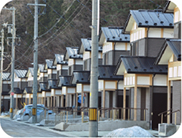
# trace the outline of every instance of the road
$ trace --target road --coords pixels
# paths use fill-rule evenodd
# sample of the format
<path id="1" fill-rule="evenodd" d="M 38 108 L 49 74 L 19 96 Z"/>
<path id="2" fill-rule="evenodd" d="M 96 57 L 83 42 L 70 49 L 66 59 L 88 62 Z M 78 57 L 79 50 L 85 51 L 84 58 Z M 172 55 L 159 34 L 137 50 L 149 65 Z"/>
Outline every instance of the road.
<path id="1" fill-rule="evenodd" d="M 21 123 L 14 121 L 2 118 L 0 118 L 0 121 L 2 129 L 10 136 L 15 137 L 67 137 L 67 136 L 59 134 L 59 133 L 54 132 L 54 130 L 49 130 L 47 127 L 47 130 L 45 129 L 38 128 L 36 125 L 35 127 L 25 123 Z"/>

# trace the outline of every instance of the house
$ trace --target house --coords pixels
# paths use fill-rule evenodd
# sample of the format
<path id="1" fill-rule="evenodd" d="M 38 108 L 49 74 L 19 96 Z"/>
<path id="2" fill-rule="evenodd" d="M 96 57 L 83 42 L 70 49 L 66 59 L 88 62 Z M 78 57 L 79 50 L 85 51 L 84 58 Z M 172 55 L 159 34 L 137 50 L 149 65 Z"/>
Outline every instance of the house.
<path id="1" fill-rule="evenodd" d="M 91 69 L 91 54 L 92 42 L 91 38 L 82 38 L 81 41 L 82 43 L 80 48 L 79 49 L 79 54 L 82 54 L 83 56 L 83 70 L 86 71 L 90 71 Z M 98 65 L 102 65 L 102 46 L 99 46 L 98 49 Z"/>
<path id="2" fill-rule="evenodd" d="M 64 61 L 64 55 L 60 54 L 55 54 L 54 62 L 54 66 L 56 66 L 57 70 L 57 79 L 51 82 L 52 87 L 51 92 L 51 93 L 54 97 L 57 100 L 54 100 L 54 106 L 57 107 L 63 107 L 64 97 L 63 93 L 62 95 L 62 91 L 61 87 L 58 87 L 59 81 L 59 76 L 67 76 L 68 72 L 68 62 L 66 61 Z"/>
<path id="3" fill-rule="evenodd" d="M 10 97 L 9 93 L 11 89 L 11 78 L 10 80 L 11 73 L 7 73 L 5 71 L 2 75 L 2 82 L 3 80 L 2 85 L 2 100 L 1 98 L 2 102 L 3 106 L 4 104 L 5 110 L 5 111 L 9 111 L 10 107 Z"/>
<path id="4" fill-rule="evenodd" d="M 173 13 L 174 15 L 174 21 L 173 19 L 174 23 L 174 38 L 182 39 L 181 38 L 181 14 L 178 6 L 174 3 L 170 1 L 169 0 L 166 4 L 166 6 L 164 8 L 163 12 L 166 13 Z"/>
<path id="5" fill-rule="evenodd" d="M 130 35 L 128 34 L 123 34 L 123 27 L 101 27 L 101 32 L 102 30 L 99 41 L 99 46 L 102 46 L 102 65 L 116 65 L 120 55 L 129 55 L 130 49 Z"/>
<path id="6" fill-rule="evenodd" d="M 120 103 L 122 103 L 122 97 L 121 99 L 123 87 L 122 81 L 123 83 L 123 76 L 121 75 L 114 75 L 114 72 L 116 68 L 116 66 L 112 65 L 100 65 L 98 69 L 98 86 L 99 94 L 98 92 L 99 100 L 99 105 L 98 103 L 99 108 L 114 108 L 119 106 L 121 107 Z M 105 117 L 104 111 L 102 111 L 102 117 Z"/>
<path id="7" fill-rule="evenodd" d="M 73 98 L 75 98 L 74 102 L 75 100 L 75 106 L 77 107 L 79 106 L 84 107 L 88 107 L 89 109 L 90 99 L 90 71 L 73 71 L 73 74 L 70 81 L 72 82 L 70 83 L 76 86 L 76 88 L 75 97 L 74 96 L 73 94 Z M 80 95 L 81 97 L 81 103 L 78 102 L 78 99 Z"/>
<path id="8" fill-rule="evenodd" d="M 68 75 L 68 61 L 64 61 L 64 55 L 59 54 L 55 54 L 54 62 L 54 66 L 56 66 L 57 70 L 57 79 L 59 79 L 59 75 L 60 76 Z"/>
<path id="9" fill-rule="evenodd" d="M 30 66 L 26 75 L 28 84 L 27 88 L 26 86 L 23 92 L 23 96 L 25 99 L 25 104 L 32 104 L 33 102 L 33 82 L 34 76 L 33 78 L 34 72 L 34 68 L 31 67 Z"/>
<path id="10" fill-rule="evenodd" d="M 83 70 L 83 56 L 80 54 L 78 54 L 78 48 L 76 47 L 66 47 L 66 51 L 64 55 L 64 61 L 68 61 L 68 75 L 71 76 L 73 71 L 78 70 Z"/>
<path id="11" fill-rule="evenodd" d="M 14 75 L 14 98 L 17 99 L 13 101 L 15 101 L 15 109 L 21 109 L 23 106 L 23 102 L 25 102 L 25 96 L 23 99 L 23 90 L 28 86 L 27 77 L 27 75 L 26 77 L 28 71 L 26 70 L 19 70 L 15 69 L 14 72 L 15 72 Z"/>
<path id="12" fill-rule="evenodd" d="M 166 39 L 166 41 L 163 46 L 156 60 L 155 64 L 160 65 L 167 65 L 168 67 L 167 86 L 168 87 L 167 92 L 167 111 L 166 109 L 168 115 L 167 116 L 167 122 L 168 124 L 172 123 L 175 124 L 180 125 L 181 119 L 181 39 L 178 39 L 175 38 L 171 39 Z M 171 117 L 172 115 L 172 119 Z"/>
<path id="13" fill-rule="evenodd" d="M 152 122 L 152 128 L 155 129 L 157 128 L 160 121 L 160 116 L 157 115 L 167 109 L 167 74 L 167 66 L 159 66 L 153 65 L 165 41 L 165 38 L 173 38 L 174 33 L 173 14 L 171 13 L 164 13 L 159 9 L 155 10 L 131 10 L 123 29 L 123 33 L 130 34 L 130 38 L 131 50 L 130 56 L 121 56 L 118 62 L 117 67 L 115 71 L 116 75 L 124 75 L 124 91 L 123 100 L 124 102 L 126 96 L 125 92 L 128 87 L 129 91 L 129 107 L 134 109 L 128 109 L 130 113 L 129 117 L 134 120 L 146 120 Z M 123 116 L 125 120 L 126 115 L 126 111 L 124 110 Z M 123 108 L 127 107 L 126 106 L 127 103 L 123 102 Z M 160 104 L 162 106 L 157 106 Z M 166 120 L 166 118 L 163 119 Z"/>
<path id="14" fill-rule="evenodd" d="M 130 34 L 131 54 L 129 55 L 136 56 L 137 56 L 157 57 L 158 54 L 165 40 L 165 38 L 173 38 L 174 34 L 174 30 L 173 15 L 172 13 L 163 13 L 162 10 L 158 9 L 156 10 L 130 10 L 130 13 L 126 21 L 123 31 L 126 34 Z"/>
<path id="15" fill-rule="evenodd" d="M 122 107 L 122 103 L 123 97 L 122 99 L 123 93 L 123 76 L 118 76 L 114 75 L 114 71 L 115 69 L 120 56 L 121 55 L 129 55 L 130 53 L 130 34 L 124 34 L 123 31 L 123 27 L 102 27 L 101 29 L 101 33 L 99 41 L 99 45 L 102 46 L 102 65 L 99 65 L 98 69 L 99 71 L 98 83 L 99 89 L 99 97 L 100 101 L 99 103 L 99 107 L 106 108 L 118 107 Z M 104 112 L 102 112 L 102 116 L 104 117 L 105 116 Z"/>
<path id="16" fill-rule="evenodd" d="M 62 89 L 61 94 L 62 94 L 61 97 L 61 107 L 70 107 L 75 106 L 75 102 L 76 96 L 75 98 L 76 90 L 75 84 L 72 84 L 71 81 L 71 76 L 59 76 L 59 82 L 58 87 Z"/>
<path id="17" fill-rule="evenodd" d="M 153 129 L 158 127 L 158 123 L 160 122 L 160 117 L 157 117 L 159 113 L 166 110 L 167 108 L 166 104 L 167 102 L 167 92 L 166 94 L 167 88 L 167 66 L 165 65 L 154 65 L 156 58 L 152 57 L 136 56 L 121 56 L 115 71 L 116 75 L 124 75 L 124 81 L 123 108 L 126 108 L 126 91 L 127 87 L 129 89 L 128 93 L 129 93 L 129 108 L 131 114 L 129 115 L 131 120 L 137 121 L 144 120 L 148 121 L 152 120 Z M 124 109 L 123 115 L 123 119 L 125 119 L 126 112 Z"/>

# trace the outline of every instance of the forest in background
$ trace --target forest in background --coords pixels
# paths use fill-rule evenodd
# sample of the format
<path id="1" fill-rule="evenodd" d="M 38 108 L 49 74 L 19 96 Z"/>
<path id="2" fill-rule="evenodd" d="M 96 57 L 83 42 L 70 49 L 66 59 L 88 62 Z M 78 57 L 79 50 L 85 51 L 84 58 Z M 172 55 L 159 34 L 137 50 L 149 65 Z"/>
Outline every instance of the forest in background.
<path id="1" fill-rule="evenodd" d="M 91 38 L 91 31 L 89 27 L 91 25 L 92 17 L 92 0 L 39 0 L 39 4 L 47 4 L 46 8 L 41 6 L 39 9 L 39 48 L 38 63 L 45 63 L 45 59 L 54 59 L 54 54 L 64 54 L 66 47 L 80 47 L 81 43 L 81 38 Z M 15 56 L 16 54 L 15 65 L 15 69 L 27 69 L 32 66 L 33 60 L 33 46 L 34 24 L 34 7 L 30 6 L 27 6 L 27 3 L 34 3 L 34 0 L 14 0 L 5 5 L 7 8 L 12 7 L 16 7 L 16 31 L 17 37 L 21 37 L 21 41 L 16 41 Z M 124 26 L 130 10 L 145 9 L 161 9 L 164 7 L 167 0 L 100 0 L 100 27 L 109 26 Z M 11 55 L 11 42 L 6 43 L 6 39 L 5 42 L 5 51 L 6 53 L 4 63 L 4 71 L 10 71 Z M 0 17 L 0 24 L 8 22 L 10 25 L 12 22 L 12 16 L 11 12 L 6 10 L 2 10 Z M 5 29 L 5 38 L 10 37 L 12 35 L 7 33 L 7 29 Z M 0 25 L 0 29 L 2 29 L 2 25 Z"/>

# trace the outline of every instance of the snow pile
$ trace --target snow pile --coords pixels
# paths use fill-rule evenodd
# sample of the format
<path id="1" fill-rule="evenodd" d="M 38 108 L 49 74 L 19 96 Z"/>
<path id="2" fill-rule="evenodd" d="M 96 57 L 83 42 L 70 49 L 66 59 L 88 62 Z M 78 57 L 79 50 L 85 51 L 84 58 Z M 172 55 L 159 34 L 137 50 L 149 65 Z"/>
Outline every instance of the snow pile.
<path id="1" fill-rule="evenodd" d="M 117 129 L 111 132 L 104 136 L 105 137 L 152 137 L 154 136 L 149 133 L 149 132 L 142 128 L 137 126 L 132 126 L 134 127 L 127 128 L 123 128 Z"/>

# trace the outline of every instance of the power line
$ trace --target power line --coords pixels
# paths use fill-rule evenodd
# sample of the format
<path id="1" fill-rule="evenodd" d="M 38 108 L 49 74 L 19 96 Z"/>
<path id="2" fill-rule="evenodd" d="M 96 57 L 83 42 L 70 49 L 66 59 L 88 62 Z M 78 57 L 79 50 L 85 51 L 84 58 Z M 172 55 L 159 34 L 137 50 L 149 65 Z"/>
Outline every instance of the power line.
<path id="1" fill-rule="evenodd" d="M 60 31 L 54 38 L 49 38 L 39 45 L 44 45 L 45 44 L 45 46 L 48 45 L 49 43 L 52 42 L 58 35 L 61 34 L 61 31 L 65 30 L 76 17 L 78 15 L 78 13 L 80 13 L 83 10 L 84 7 L 81 8 L 81 10 L 78 12 L 77 15 L 68 24 L 63 30 Z M 61 27 L 63 27 L 64 24 L 63 25 L 61 25 L 61 27 L 58 30 L 56 30 L 56 32 L 54 34 L 56 34 L 61 29 Z M 75 10 L 69 18 L 71 18 L 72 15 L 74 14 L 75 11 L 82 5 L 80 4 L 80 6 L 79 7 L 77 7 L 77 9 Z M 86 2 L 86 5 L 89 1 Z M 39 48 L 39 50 L 42 48 Z M 44 46 L 42 47 L 43 48 Z M 52 40 L 51 39 L 52 39 Z M 51 40 L 51 41 L 50 41 Z M 49 41 L 49 42 L 48 41 Z M 48 42 L 48 43 L 47 43 Z M 46 43 L 46 44 L 45 43 Z"/>

